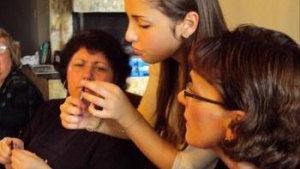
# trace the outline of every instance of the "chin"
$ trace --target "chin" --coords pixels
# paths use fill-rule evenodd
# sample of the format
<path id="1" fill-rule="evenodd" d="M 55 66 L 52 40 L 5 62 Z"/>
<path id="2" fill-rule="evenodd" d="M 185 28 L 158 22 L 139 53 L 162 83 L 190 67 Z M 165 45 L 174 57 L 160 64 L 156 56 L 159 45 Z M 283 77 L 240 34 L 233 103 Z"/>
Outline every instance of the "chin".
<path id="1" fill-rule="evenodd" d="M 185 135 L 186 142 L 190 145 L 194 145 L 193 139 L 191 137 L 188 131 L 187 131 Z"/>
<path id="2" fill-rule="evenodd" d="M 204 148 L 208 147 L 204 145 L 202 141 L 203 137 L 199 137 L 195 136 L 194 137 L 187 132 L 186 133 L 185 138 L 187 143 L 192 146 L 200 148 Z"/>

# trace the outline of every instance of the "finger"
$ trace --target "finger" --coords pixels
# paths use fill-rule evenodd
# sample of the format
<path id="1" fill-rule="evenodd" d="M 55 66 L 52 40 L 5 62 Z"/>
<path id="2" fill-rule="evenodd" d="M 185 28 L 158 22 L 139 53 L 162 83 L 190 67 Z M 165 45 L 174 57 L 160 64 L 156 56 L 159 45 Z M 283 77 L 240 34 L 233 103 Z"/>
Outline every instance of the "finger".
<path id="1" fill-rule="evenodd" d="M 108 82 L 102 81 L 90 81 L 82 80 L 81 83 L 83 85 L 88 89 L 94 93 L 99 96 L 103 96 L 105 97 L 108 93 L 109 95 L 108 91 L 113 89 L 114 88 L 114 84 Z"/>
<path id="2" fill-rule="evenodd" d="M 94 104 L 90 104 L 90 106 L 88 108 L 88 112 L 94 116 L 100 118 L 105 118 L 103 119 L 108 118 L 112 118 L 108 115 L 103 114 L 103 109 L 104 111 L 103 107 L 102 110 L 96 109 Z"/>
<path id="3" fill-rule="evenodd" d="M 95 107 L 96 106 L 92 104 L 88 107 L 88 111 L 90 115 L 91 114 L 98 119 L 100 118 L 101 119 L 111 119 L 116 120 L 118 116 L 115 115 L 115 113 L 113 113 L 110 111 L 106 109 L 103 109 L 99 110 L 99 109 Z"/>
<path id="4" fill-rule="evenodd" d="M 24 158 L 22 159 L 29 157 L 36 157 L 36 154 L 24 149 L 15 149 L 12 151 L 12 155 L 14 156 L 18 156 L 20 160 L 21 159 Z"/>
<path id="5" fill-rule="evenodd" d="M 72 97 L 68 97 L 62 105 L 60 105 L 60 109 L 62 113 L 70 114 L 75 115 L 80 115 L 83 109 L 84 110 L 86 108 L 85 104 L 77 98 Z"/>
<path id="6" fill-rule="evenodd" d="M 81 129 L 79 124 L 75 123 L 77 124 L 74 124 L 66 123 L 62 121 L 62 126 L 66 128 L 67 129 Z"/>
<path id="7" fill-rule="evenodd" d="M 78 115 L 75 115 L 67 113 L 61 112 L 60 116 L 61 120 L 67 123 L 74 124 L 80 123 L 80 122 L 82 119 L 82 114 Z"/>
<path id="8" fill-rule="evenodd" d="M 2 158 L 2 160 L 9 158 L 11 154 L 11 150 L 10 145 L 12 141 L 12 138 L 8 137 L 3 138 L 0 142 L 0 155 Z"/>
<path id="9" fill-rule="evenodd" d="M 20 159 L 19 161 L 18 156 L 14 155 L 12 155 L 11 158 L 11 164 L 12 168 L 18 168 L 18 166 L 20 162 Z"/>
<path id="10" fill-rule="evenodd" d="M 86 93 L 82 93 L 84 94 L 82 95 L 85 100 L 86 98 L 86 100 L 100 108 L 100 107 L 103 108 L 105 107 L 104 102 L 104 98 L 102 97 L 96 96 L 92 94 L 88 93 L 84 92 Z"/>
<path id="11" fill-rule="evenodd" d="M 10 158 L 11 160 L 10 156 L 4 157 L 5 156 L 1 156 L 0 159 L 0 163 L 6 165 L 6 164 L 10 164 L 11 162 Z"/>
<path id="12" fill-rule="evenodd" d="M 20 139 L 16 138 L 12 138 L 13 144 L 13 148 L 16 149 L 14 148 L 20 149 L 24 149 L 24 142 Z"/>
<path id="13" fill-rule="evenodd" d="M 81 113 L 81 109 L 79 107 L 69 104 L 65 104 L 65 103 L 61 105 L 60 106 L 61 113 L 63 113 L 69 115 L 80 115 Z"/>
<path id="14" fill-rule="evenodd" d="M 28 159 L 33 157 L 35 156 L 37 156 L 32 153 L 26 150 L 22 149 L 13 149 L 12 152 L 11 158 L 12 164 L 24 163 L 24 162 L 28 161 Z"/>
<path id="15" fill-rule="evenodd" d="M 71 115 L 65 116 L 62 114 L 60 115 L 61 121 L 62 126 L 68 129 L 79 129 L 78 127 L 82 120 L 82 117 L 80 116 L 73 116 Z"/>

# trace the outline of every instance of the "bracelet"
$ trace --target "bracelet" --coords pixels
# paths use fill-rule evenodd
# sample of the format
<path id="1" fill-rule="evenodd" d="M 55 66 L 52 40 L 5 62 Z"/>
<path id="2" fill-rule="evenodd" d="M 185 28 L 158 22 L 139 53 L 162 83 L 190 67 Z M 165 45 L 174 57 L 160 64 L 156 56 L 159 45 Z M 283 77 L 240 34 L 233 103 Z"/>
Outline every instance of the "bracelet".
<path id="1" fill-rule="evenodd" d="M 92 132 L 96 132 L 102 125 L 104 121 L 101 119 L 100 118 L 98 123 L 94 128 L 90 127 L 86 127 L 86 130 Z"/>
<path id="2" fill-rule="evenodd" d="M 122 133 L 126 133 L 128 129 L 135 125 L 141 118 L 140 114 L 133 122 L 122 130 Z"/>

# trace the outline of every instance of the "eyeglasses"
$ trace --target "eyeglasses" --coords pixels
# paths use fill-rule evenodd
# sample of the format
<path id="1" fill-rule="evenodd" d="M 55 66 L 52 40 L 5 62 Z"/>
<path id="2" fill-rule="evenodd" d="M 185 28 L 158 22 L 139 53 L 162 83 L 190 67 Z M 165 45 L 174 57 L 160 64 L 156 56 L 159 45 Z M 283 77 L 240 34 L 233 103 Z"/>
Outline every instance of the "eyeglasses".
<path id="1" fill-rule="evenodd" d="M 190 97 L 197 100 L 206 102 L 219 105 L 222 106 L 224 106 L 224 103 L 212 100 L 198 95 L 193 94 L 191 89 L 193 84 L 190 81 L 188 84 L 187 82 L 186 89 L 184 91 L 184 97 L 187 98 L 185 97 Z"/>
<path id="2" fill-rule="evenodd" d="M 4 44 L 0 43 L 0 54 L 3 54 L 8 50 L 8 46 Z"/>

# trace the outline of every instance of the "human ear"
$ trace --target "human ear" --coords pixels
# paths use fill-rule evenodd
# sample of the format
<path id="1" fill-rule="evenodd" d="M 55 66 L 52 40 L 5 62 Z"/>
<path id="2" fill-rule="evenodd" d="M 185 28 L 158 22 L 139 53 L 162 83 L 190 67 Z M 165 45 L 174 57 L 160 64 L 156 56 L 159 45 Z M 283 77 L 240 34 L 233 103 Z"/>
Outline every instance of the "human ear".
<path id="1" fill-rule="evenodd" d="M 231 115 L 234 121 L 237 121 L 235 122 L 242 120 L 244 117 L 246 113 L 244 111 L 240 110 L 233 110 L 235 111 L 231 111 Z"/>
<path id="2" fill-rule="evenodd" d="M 199 17 L 197 13 L 193 11 L 191 11 L 187 13 L 184 19 L 181 24 L 181 35 L 183 38 L 187 38 L 193 34 L 196 30 L 199 22 Z"/>
<path id="3" fill-rule="evenodd" d="M 230 111 L 229 114 L 228 122 L 226 126 L 225 139 L 227 141 L 231 141 L 237 137 L 236 134 L 235 129 L 231 127 L 231 124 L 236 123 L 237 123 L 243 119 L 246 113 L 244 111 L 238 110 L 233 110 L 235 111 Z"/>

